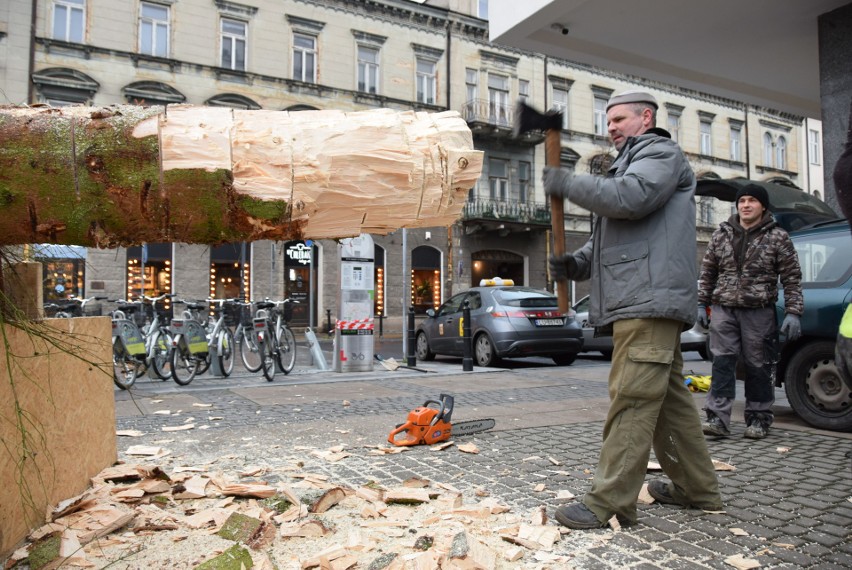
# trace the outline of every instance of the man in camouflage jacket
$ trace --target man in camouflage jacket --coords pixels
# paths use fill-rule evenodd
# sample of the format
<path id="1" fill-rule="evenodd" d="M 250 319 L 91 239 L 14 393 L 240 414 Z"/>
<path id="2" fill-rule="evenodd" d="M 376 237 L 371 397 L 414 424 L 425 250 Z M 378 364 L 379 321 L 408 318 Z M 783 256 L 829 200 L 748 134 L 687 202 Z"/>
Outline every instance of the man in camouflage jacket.
<path id="1" fill-rule="evenodd" d="M 745 386 L 745 437 L 756 439 L 765 437 L 773 420 L 774 386 L 773 371 L 778 349 L 778 331 L 775 313 L 779 278 L 784 289 L 785 317 L 780 331 L 789 340 L 795 340 L 801 333 L 799 317 L 803 312 L 803 299 L 801 287 L 801 271 L 796 250 L 786 231 L 777 224 L 768 209 L 768 192 L 761 186 L 751 183 L 737 193 L 737 211 L 714 232 L 704 256 L 699 280 L 698 319 L 706 327 L 708 319 L 706 307 L 711 306 L 710 321 L 710 349 L 713 354 L 712 381 L 705 405 L 707 420 L 701 427 L 706 435 L 728 436 L 733 403 L 736 392 L 736 367 L 739 356 L 743 359 L 746 371 Z"/>

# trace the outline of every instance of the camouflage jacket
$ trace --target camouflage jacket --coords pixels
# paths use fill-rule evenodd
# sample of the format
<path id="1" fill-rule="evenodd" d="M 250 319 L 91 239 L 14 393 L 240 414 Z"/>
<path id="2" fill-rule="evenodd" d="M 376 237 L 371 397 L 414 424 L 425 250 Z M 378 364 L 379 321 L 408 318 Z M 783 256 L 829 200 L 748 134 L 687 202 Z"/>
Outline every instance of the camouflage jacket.
<path id="1" fill-rule="evenodd" d="M 756 308 L 774 305 L 778 298 L 778 283 L 779 277 L 784 290 L 785 313 L 799 315 L 803 314 L 803 299 L 801 285 L 801 271 L 796 250 L 786 231 L 777 224 L 767 211 L 758 225 L 748 230 L 743 229 L 736 214 L 721 224 L 712 236 L 703 260 L 699 280 L 698 303 L 709 306 L 713 304 L 741 308 Z"/>

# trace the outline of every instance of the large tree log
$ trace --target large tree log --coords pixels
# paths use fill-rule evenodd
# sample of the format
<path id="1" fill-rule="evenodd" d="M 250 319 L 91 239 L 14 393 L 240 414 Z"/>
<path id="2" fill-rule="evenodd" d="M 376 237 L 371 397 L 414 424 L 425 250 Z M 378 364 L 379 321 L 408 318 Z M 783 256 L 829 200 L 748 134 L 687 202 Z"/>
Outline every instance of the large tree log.
<path id="1" fill-rule="evenodd" d="M 471 132 L 456 112 L 428 113 L 379 110 L 346 113 L 335 111 L 251 111 L 189 106 L 150 107 L 120 106 L 104 108 L 0 107 L 0 245 L 44 242 L 105 247 L 153 242 L 218 243 L 239 241 L 338 238 L 366 233 L 385 234 L 402 227 L 447 226 L 456 220 L 482 168 L 482 152 L 473 150 Z"/>

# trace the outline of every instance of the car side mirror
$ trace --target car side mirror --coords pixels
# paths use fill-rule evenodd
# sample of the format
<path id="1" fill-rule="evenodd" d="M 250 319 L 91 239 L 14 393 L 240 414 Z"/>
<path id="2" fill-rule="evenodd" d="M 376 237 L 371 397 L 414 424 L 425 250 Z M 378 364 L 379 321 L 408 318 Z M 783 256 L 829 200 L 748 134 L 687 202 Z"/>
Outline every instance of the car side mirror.
<path id="1" fill-rule="evenodd" d="M 429 317 L 433 319 L 436 315 L 436 313 L 434 309 L 430 308 L 428 309 L 427 309 L 425 314 Z"/>

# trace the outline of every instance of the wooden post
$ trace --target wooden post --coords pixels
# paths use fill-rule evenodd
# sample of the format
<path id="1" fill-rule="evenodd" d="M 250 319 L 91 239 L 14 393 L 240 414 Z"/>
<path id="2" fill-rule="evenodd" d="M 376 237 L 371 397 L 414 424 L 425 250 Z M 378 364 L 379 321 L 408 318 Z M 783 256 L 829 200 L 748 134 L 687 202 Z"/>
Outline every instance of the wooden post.
<path id="1" fill-rule="evenodd" d="M 550 200 L 551 212 L 551 226 L 553 237 L 553 255 L 561 258 L 565 253 L 564 208 L 564 199 L 560 196 L 551 196 Z M 559 168 L 561 164 L 561 134 L 559 130 L 553 129 L 547 129 L 545 137 L 545 164 L 549 167 Z M 558 305 L 561 312 L 566 313 L 570 310 L 570 304 L 568 284 L 567 279 L 561 279 L 556 281 Z"/>

